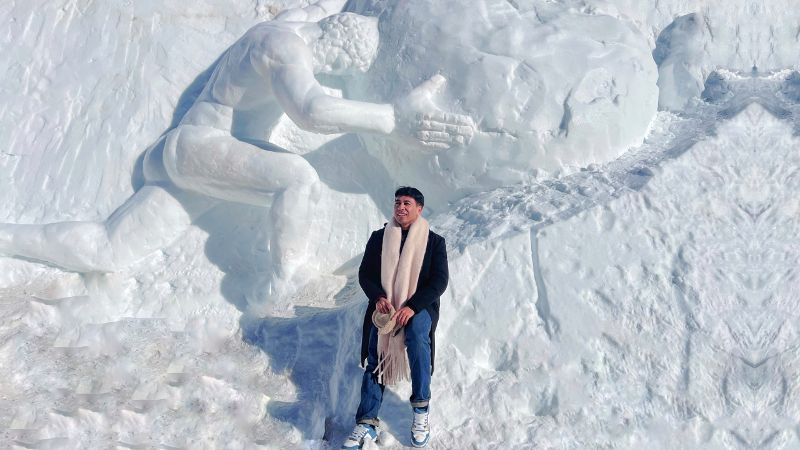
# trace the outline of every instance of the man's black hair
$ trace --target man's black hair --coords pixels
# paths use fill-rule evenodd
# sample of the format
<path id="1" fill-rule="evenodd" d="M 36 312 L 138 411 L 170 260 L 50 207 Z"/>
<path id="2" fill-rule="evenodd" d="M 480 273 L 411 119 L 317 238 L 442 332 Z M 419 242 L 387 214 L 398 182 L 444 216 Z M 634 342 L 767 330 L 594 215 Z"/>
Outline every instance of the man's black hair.
<path id="1" fill-rule="evenodd" d="M 413 198 L 419 206 L 424 206 L 424 197 L 422 193 L 417 189 L 413 187 L 405 186 L 401 186 L 396 190 L 395 194 L 395 198 L 402 196 L 407 196 Z"/>

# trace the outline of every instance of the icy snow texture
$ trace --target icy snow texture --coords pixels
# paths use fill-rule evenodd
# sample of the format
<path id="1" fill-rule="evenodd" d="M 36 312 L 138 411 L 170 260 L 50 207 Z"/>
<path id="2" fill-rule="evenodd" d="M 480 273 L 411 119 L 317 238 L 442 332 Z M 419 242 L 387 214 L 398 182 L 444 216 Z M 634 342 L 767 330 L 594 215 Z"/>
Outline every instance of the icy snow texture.
<path id="1" fill-rule="evenodd" d="M 504 187 L 465 198 L 432 219 L 432 227 L 449 239 L 452 281 L 443 303 L 432 418 L 434 434 L 429 448 L 665 448 L 750 449 L 797 448 L 797 325 L 798 210 L 796 113 L 800 90 L 795 75 L 751 79 L 720 71 L 705 84 L 706 103 L 689 101 L 681 115 L 658 112 L 643 145 L 604 165 L 564 177 Z M 113 275 L 71 274 L 20 259 L 0 259 L 0 363 L 4 377 L 0 399 L 1 445 L 13 448 L 336 448 L 351 427 L 358 396 L 358 327 L 365 303 L 353 274 L 368 230 L 379 227 L 394 182 L 354 135 L 324 137 L 303 133 L 284 119 L 272 137 L 319 168 L 329 197 L 349 200 L 337 208 L 321 207 L 319 229 L 328 233 L 316 261 L 335 275 L 320 281 L 298 299 L 294 317 L 257 319 L 241 315 L 241 295 L 264 267 L 263 211 L 234 203 L 218 207 L 163 250 Z M 77 2 L 8 3 L 0 7 L 2 80 L 0 172 L 5 178 L 0 205 L 3 221 L 26 223 L 105 218 L 140 185 L 136 159 L 182 112 L 202 82 L 204 72 L 243 31 L 287 5 L 278 2 Z M 678 16 L 698 12 L 719 31 L 709 53 L 716 67 L 749 68 L 749 52 L 760 54 L 761 68 L 793 67 L 797 46 L 790 3 L 641 2 L 615 5 L 649 34 L 652 50 L 661 31 Z M 409 444 L 408 385 L 386 393 L 380 448 L 396 449 Z M 616 14 L 610 4 L 596 3 L 593 10 Z M 735 23 L 743 33 L 727 41 Z"/>

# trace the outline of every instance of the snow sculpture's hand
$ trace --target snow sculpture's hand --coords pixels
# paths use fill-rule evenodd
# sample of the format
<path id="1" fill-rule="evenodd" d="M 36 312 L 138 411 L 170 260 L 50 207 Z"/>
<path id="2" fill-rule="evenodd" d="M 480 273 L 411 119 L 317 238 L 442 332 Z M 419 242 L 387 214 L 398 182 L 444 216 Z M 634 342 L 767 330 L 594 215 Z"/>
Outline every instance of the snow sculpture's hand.
<path id="1" fill-rule="evenodd" d="M 399 133 L 419 140 L 422 144 L 432 148 L 447 149 L 454 145 L 465 145 L 470 142 L 475 132 L 476 127 L 474 121 L 468 116 L 444 112 L 435 105 L 431 97 L 445 85 L 446 79 L 441 75 L 435 75 L 412 90 L 407 96 L 397 99 L 393 104 L 395 113 L 396 129 Z"/>

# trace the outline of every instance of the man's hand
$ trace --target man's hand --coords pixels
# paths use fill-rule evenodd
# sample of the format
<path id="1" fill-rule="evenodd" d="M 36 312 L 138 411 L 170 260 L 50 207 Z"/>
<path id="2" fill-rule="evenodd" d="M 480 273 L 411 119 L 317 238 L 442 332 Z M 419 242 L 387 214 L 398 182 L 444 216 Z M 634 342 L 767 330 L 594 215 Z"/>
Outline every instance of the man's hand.
<path id="1" fill-rule="evenodd" d="M 394 314 L 393 318 L 396 319 L 396 323 L 397 323 L 401 326 L 405 326 L 412 316 L 413 317 L 416 313 L 409 307 L 404 307 Z"/>
<path id="2" fill-rule="evenodd" d="M 380 296 L 376 303 L 376 308 L 380 314 L 389 314 L 391 310 L 392 306 L 391 304 L 385 296 Z"/>
<path id="3" fill-rule="evenodd" d="M 464 146 L 470 142 L 477 128 L 471 117 L 459 114 L 447 113 L 439 109 L 430 98 L 444 86 L 446 79 L 441 75 L 435 75 L 411 91 L 408 95 L 393 102 L 396 128 L 401 134 L 415 138 L 424 145 L 432 148 L 447 149 L 454 145 Z"/>

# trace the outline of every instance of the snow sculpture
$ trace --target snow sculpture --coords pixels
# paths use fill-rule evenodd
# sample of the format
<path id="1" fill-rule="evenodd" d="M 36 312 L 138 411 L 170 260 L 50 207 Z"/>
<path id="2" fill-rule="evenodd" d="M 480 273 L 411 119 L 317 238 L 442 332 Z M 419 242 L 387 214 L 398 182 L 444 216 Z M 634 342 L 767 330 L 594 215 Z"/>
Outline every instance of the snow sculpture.
<path id="1" fill-rule="evenodd" d="M 469 117 L 440 112 L 430 99 L 446 80 L 437 75 L 389 104 L 374 104 L 328 96 L 314 74 L 346 78 L 366 71 L 376 56 L 379 38 L 376 20 L 350 13 L 330 14 L 341 9 L 344 0 L 328 0 L 303 9 L 284 12 L 275 20 L 258 24 L 237 41 L 221 59 L 202 93 L 175 129 L 148 150 L 143 164 L 147 184 L 104 222 L 66 222 L 42 225 L 0 224 L 0 251 L 53 263 L 64 268 L 82 272 L 111 272 L 138 260 L 168 243 L 194 220 L 223 200 L 270 207 L 270 245 L 274 274 L 256 302 L 290 294 L 312 275 L 305 263 L 310 228 L 320 189 L 317 173 L 306 160 L 267 142 L 271 128 L 285 112 L 301 129 L 321 133 L 363 132 L 386 135 L 404 133 L 407 139 L 416 139 L 424 148 L 448 148 L 453 144 L 468 144 L 474 130 Z"/>
<path id="2" fill-rule="evenodd" d="M 439 211 L 449 201 L 504 185 L 530 181 L 542 175 L 542 171 L 574 171 L 591 164 L 611 161 L 641 139 L 657 109 L 657 72 L 646 37 L 606 2 L 537 2 L 530 0 L 499 2 L 488 0 L 411 0 L 397 3 L 380 0 L 356 0 L 348 3 L 347 11 L 378 17 L 383 44 L 376 60 L 367 75 L 367 83 L 349 83 L 348 96 L 373 101 L 389 101 L 433 74 L 442 73 L 449 81 L 438 102 L 441 106 L 474 117 L 480 131 L 469 146 L 418 156 L 426 147 L 391 137 L 366 139 L 370 152 L 383 162 L 396 180 L 415 185 L 432 197 L 425 205 Z"/>
<path id="3" fill-rule="evenodd" d="M 700 14 L 693 13 L 679 17 L 660 34 L 654 54 L 655 61 L 658 65 L 659 109 L 679 111 L 684 109 L 692 98 L 699 98 L 704 89 L 704 85 L 707 66 L 705 55 L 706 33 L 703 19 Z"/>

